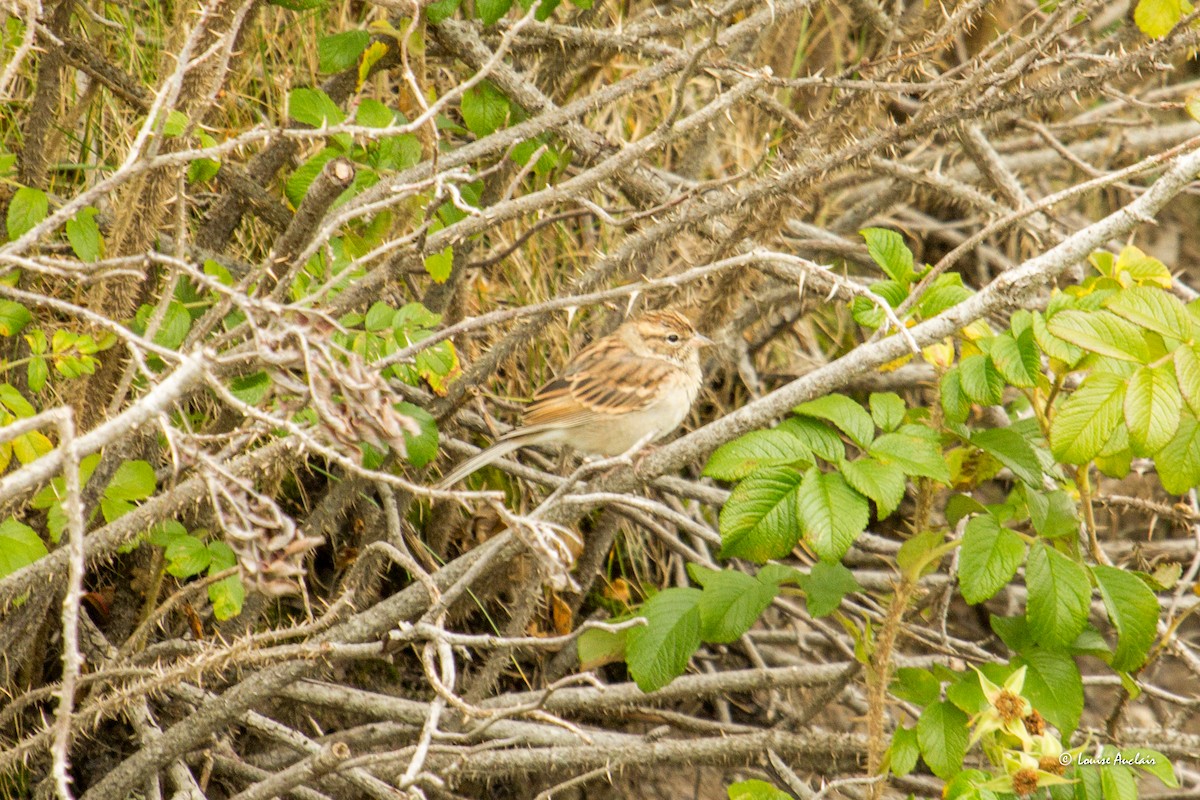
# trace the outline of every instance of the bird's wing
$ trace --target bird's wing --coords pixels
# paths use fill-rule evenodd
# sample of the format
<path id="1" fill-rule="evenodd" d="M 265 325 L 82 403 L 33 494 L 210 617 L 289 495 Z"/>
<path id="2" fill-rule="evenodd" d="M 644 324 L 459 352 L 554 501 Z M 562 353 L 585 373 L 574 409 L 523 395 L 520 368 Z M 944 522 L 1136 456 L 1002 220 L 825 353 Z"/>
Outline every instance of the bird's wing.
<path id="1" fill-rule="evenodd" d="M 656 359 L 648 359 L 609 347 L 593 346 L 579 355 L 569 371 L 542 387 L 535 395 L 533 404 L 526 411 L 524 421 L 525 426 L 545 425 L 570 426 L 588 423 L 600 418 L 611 418 L 643 409 L 653 403 L 658 394 L 657 388 L 666 377 L 671 367 Z"/>

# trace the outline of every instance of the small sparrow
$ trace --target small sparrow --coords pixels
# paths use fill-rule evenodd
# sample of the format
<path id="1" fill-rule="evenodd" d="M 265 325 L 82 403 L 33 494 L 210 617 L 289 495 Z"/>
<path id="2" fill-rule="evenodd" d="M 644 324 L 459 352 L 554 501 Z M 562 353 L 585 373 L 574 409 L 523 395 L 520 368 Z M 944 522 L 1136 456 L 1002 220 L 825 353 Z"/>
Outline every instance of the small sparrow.
<path id="1" fill-rule="evenodd" d="M 439 486 L 445 488 L 520 447 L 539 444 L 563 444 L 588 455 L 614 456 L 625 452 L 644 439 L 658 440 L 676 429 L 687 415 L 700 389 L 701 375 L 698 349 L 713 342 L 698 333 L 685 317 L 674 311 L 651 311 L 624 323 L 615 332 L 594 342 L 576 356 L 561 375 L 539 389 L 524 416 L 524 424 L 498 439 L 491 447 L 467 460 L 443 479 Z"/>

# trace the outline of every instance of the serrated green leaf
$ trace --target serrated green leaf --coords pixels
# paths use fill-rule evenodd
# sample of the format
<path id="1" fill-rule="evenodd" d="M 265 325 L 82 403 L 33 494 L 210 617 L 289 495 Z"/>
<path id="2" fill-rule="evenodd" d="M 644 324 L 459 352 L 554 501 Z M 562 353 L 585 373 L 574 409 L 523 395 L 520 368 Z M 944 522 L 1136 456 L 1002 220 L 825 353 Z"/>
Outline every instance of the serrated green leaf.
<path id="1" fill-rule="evenodd" d="M 0 336 L 10 336 L 20 333 L 29 323 L 33 319 L 30 311 L 24 306 L 14 301 L 3 299 L 0 303 Z"/>
<path id="2" fill-rule="evenodd" d="M 333 148 L 324 148 L 296 168 L 285 182 L 284 190 L 289 203 L 294 207 L 299 207 L 313 181 L 327 163 L 340 155 L 339 151 Z"/>
<path id="3" fill-rule="evenodd" d="M 695 564 L 688 564 L 688 571 L 692 578 L 704 588 L 698 604 L 701 618 L 701 637 L 705 642 L 728 643 L 735 641 L 753 626 L 778 593 L 778 586 L 767 585 L 740 571 L 729 569 L 720 571 L 708 569 Z"/>
<path id="4" fill-rule="evenodd" d="M 962 284 L 962 276 L 956 273 L 944 273 L 936 278 L 934 282 L 922 296 L 917 305 L 918 310 L 922 319 L 929 319 L 957 305 L 972 296 L 973 292 Z"/>
<path id="5" fill-rule="evenodd" d="M 1047 493 L 1031 489 L 1027 486 L 1025 490 L 1026 501 L 1030 516 L 1030 520 L 1038 534 L 1046 538 L 1054 538 L 1079 534 L 1079 524 L 1075 503 L 1065 491 L 1059 490 Z"/>
<path id="6" fill-rule="evenodd" d="M 257 405 L 263 401 L 272 387 L 272 382 L 268 374 L 263 370 L 249 375 L 240 376 L 230 381 L 229 390 L 239 400 L 250 405 Z"/>
<path id="7" fill-rule="evenodd" d="M 876 503 L 879 519 L 884 519 L 891 515 L 899 505 L 905 494 L 907 482 L 903 470 L 892 464 L 885 464 L 871 457 L 841 463 L 840 471 L 851 487 Z"/>
<path id="8" fill-rule="evenodd" d="M 415 436 L 405 431 L 404 436 L 408 462 L 417 468 L 425 467 L 436 458 L 439 446 L 439 434 L 435 418 L 425 409 L 407 402 L 402 402 L 395 405 L 396 410 L 416 421 L 421 431 Z"/>
<path id="9" fill-rule="evenodd" d="M 939 383 L 939 392 L 942 408 L 947 421 L 960 424 L 965 422 L 969 415 L 971 403 L 962 390 L 960 373 L 957 366 L 944 374 Z"/>
<path id="10" fill-rule="evenodd" d="M 94 262 L 100 259 L 103 254 L 103 243 L 99 228 L 95 220 L 98 210 L 93 207 L 89 206 L 80 210 L 75 217 L 65 223 L 65 228 L 69 243 L 77 256 L 83 261 Z"/>
<path id="11" fill-rule="evenodd" d="M 869 447 L 870 454 L 882 462 L 895 465 L 911 476 L 927 477 L 944 484 L 949 484 L 951 479 L 948 466 L 939 448 L 928 439 L 901 432 L 880 435 Z"/>
<path id="12" fill-rule="evenodd" d="M 631 676 L 643 692 L 652 692 L 665 686 L 685 671 L 692 656 L 700 645 L 701 617 L 699 607 L 702 591 L 691 588 L 671 588 L 662 591 L 650 598 L 637 613 L 648 621 L 647 626 L 631 628 L 627 632 L 627 662 Z"/>
<path id="13" fill-rule="evenodd" d="M 959 559 L 959 580 L 963 597 L 971 605 L 989 599 L 1010 582 L 1024 558 L 1026 549 L 1024 541 L 1013 531 L 1000 525 L 995 518 L 989 515 L 983 515 L 970 518 L 964 530 Z"/>
<path id="14" fill-rule="evenodd" d="M 1050 648 L 1061 649 L 1067 647 L 1083 629 L 1086 624 L 1091 594 L 1091 587 L 1085 572 L 1080 565 L 1049 547 L 1039 544 L 1030 550 L 1026 568 L 1026 582 L 1028 589 L 1026 616 L 1030 631 L 1040 644 Z"/>
<path id="15" fill-rule="evenodd" d="M 970 442 L 996 459 L 1011 470 L 1016 477 L 1030 486 L 1041 486 L 1043 474 L 1037 455 L 1029 441 L 1018 432 L 1010 428 L 992 428 L 976 432 L 971 437 Z"/>
<path id="16" fill-rule="evenodd" d="M 1174 375 L 1174 364 L 1167 363 L 1156 367 L 1143 366 L 1136 370 L 1128 383 L 1124 404 L 1124 417 L 1133 454 L 1140 457 L 1154 456 L 1172 440 L 1179 426 L 1182 397 Z"/>
<path id="17" fill-rule="evenodd" d="M 214 616 L 221 622 L 237 616 L 242 611 L 245 595 L 245 587 L 239 575 L 231 575 L 213 584 L 208 587 L 208 595 L 213 607 Z"/>
<path id="18" fill-rule="evenodd" d="M 889 687 L 889 692 L 897 698 L 924 707 L 939 700 L 941 692 L 941 683 L 930 670 L 912 667 L 902 667 L 895 670 L 892 683 Z"/>
<path id="19" fill-rule="evenodd" d="M 806 607 L 811 616 L 819 618 L 833 613 L 841 604 L 846 595 L 863 590 L 851 571 L 839 562 L 819 561 L 812 566 L 808 575 L 802 577 L 800 584 L 805 593 Z"/>
<path id="20" fill-rule="evenodd" d="M 802 404 L 793 409 L 795 414 L 826 420 L 837 427 L 859 446 L 865 448 L 869 446 L 874 437 L 875 426 L 871 415 L 858 403 L 848 397 L 838 394 L 829 394 Z"/>
<path id="21" fill-rule="evenodd" d="M 1192 413 L 1182 415 L 1179 428 L 1170 443 L 1158 453 L 1155 460 L 1160 481 L 1167 491 L 1176 495 L 1182 495 L 1200 484 L 1200 424 Z"/>
<path id="22" fill-rule="evenodd" d="M 1041 714 L 1061 732 L 1065 742 L 1077 726 L 1084 706 L 1084 695 L 1082 679 L 1074 658 L 1064 653 L 1034 647 L 1023 651 L 1011 662 L 1014 668 L 1026 666 L 1026 677 L 1022 693 Z"/>
<path id="23" fill-rule="evenodd" d="M 828 425 L 816 419 L 805 417 L 790 417 L 782 422 L 775 430 L 784 432 L 797 437 L 812 454 L 833 464 L 845 457 L 845 446 L 839 435 Z"/>
<path id="24" fill-rule="evenodd" d="M 961 770 L 968 742 L 966 714 L 950 703 L 944 701 L 928 705 L 919 717 L 916 730 L 922 757 L 935 775 L 947 780 Z"/>
<path id="25" fill-rule="evenodd" d="M 798 464 L 811 465 L 813 454 L 807 445 L 795 436 L 783 429 L 753 431 L 723 445 L 712 453 L 703 471 L 704 476 L 726 481 L 738 481 L 762 467 Z"/>
<path id="26" fill-rule="evenodd" d="M 434 283 L 444 283 L 450 277 L 450 273 L 454 266 L 454 248 L 447 246 L 443 251 L 425 256 L 425 271 L 429 273 L 429 277 L 433 278 Z"/>
<path id="27" fill-rule="evenodd" d="M 1055 314 L 1046 325 L 1050 333 L 1066 341 L 1089 351 L 1114 358 L 1143 364 L 1149 362 L 1150 356 L 1145 337 L 1141 328 L 1109 311 L 1104 310 L 1092 311 L 1067 310 Z"/>
<path id="28" fill-rule="evenodd" d="M 212 574 L 232 567 L 237 564 L 237 558 L 236 554 L 230 546 L 224 541 L 215 540 L 207 544 L 210 556 L 209 573 Z"/>
<path id="29" fill-rule="evenodd" d="M 370 34 L 364 30 L 350 30 L 328 36 L 319 37 L 317 41 L 318 68 L 321 73 L 338 73 L 357 65 L 359 58 L 370 42 Z"/>
<path id="30" fill-rule="evenodd" d="M 463 0 L 435 0 L 424 7 L 427 21 L 432 25 L 436 25 L 452 16 L 460 5 Z"/>
<path id="31" fill-rule="evenodd" d="M 1038 312 L 1032 314 L 1032 328 L 1035 340 L 1039 347 L 1050 357 L 1071 366 L 1075 365 L 1083 355 L 1082 349 L 1050 333 L 1044 316 Z"/>
<path id="32" fill-rule="evenodd" d="M 318 89 L 298 88 L 290 92 L 288 98 L 288 116 L 295 121 L 317 128 L 340 124 L 345 120 L 345 116 L 336 103 L 324 92 Z"/>
<path id="33" fill-rule="evenodd" d="M 905 244 L 902 236 L 897 232 L 880 228 L 868 228 L 859 231 L 865 240 L 870 256 L 892 280 L 905 285 L 911 282 L 914 271 L 914 261 L 913 254 Z"/>
<path id="34" fill-rule="evenodd" d="M 1134 324 L 1179 341 L 1186 341 L 1191 339 L 1193 328 L 1190 316 L 1181 301 L 1161 288 L 1148 286 L 1137 286 L 1122 290 L 1108 298 L 1104 305 L 1112 312 Z"/>
<path id="35" fill-rule="evenodd" d="M 732 784 L 728 788 L 727 793 L 729 800 L 791 800 L 791 795 L 781 791 L 765 781 L 757 780 L 747 780 Z"/>
<path id="36" fill-rule="evenodd" d="M 154 493 L 156 485 L 155 476 L 153 468 L 148 462 L 140 460 L 125 461 L 119 466 L 104 492 L 104 496 L 110 499 L 117 500 L 136 501 L 145 499 Z"/>
<path id="37" fill-rule="evenodd" d="M 889 392 L 885 393 L 872 393 L 869 397 L 869 405 L 872 417 L 877 427 L 884 431 L 893 431 L 902 424 L 906 409 L 904 401 L 896 393 Z"/>
<path id="38" fill-rule="evenodd" d="M 1160 610 L 1158 599 L 1146 584 L 1137 576 L 1118 568 L 1095 564 L 1091 569 L 1110 619 L 1118 633 L 1118 642 L 1110 664 L 1114 670 L 1126 672 L 1135 670 L 1143 664 L 1157 635 L 1156 626 Z"/>
<path id="39" fill-rule="evenodd" d="M 973 402 L 983 405 L 997 405 L 1002 401 L 1005 379 L 988 356 L 981 354 L 973 354 L 961 360 L 958 369 L 960 385 L 965 396 Z"/>
<path id="40" fill-rule="evenodd" d="M 47 217 L 49 207 L 48 198 L 44 192 L 38 189 L 29 187 L 21 187 L 12 196 L 9 203 L 6 222 L 9 239 L 15 241 Z"/>
<path id="41" fill-rule="evenodd" d="M 476 5 L 477 12 L 481 20 L 485 26 L 490 26 L 506 15 L 511 7 L 513 0 L 477 0 Z"/>
<path id="42" fill-rule="evenodd" d="M 889 767 L 894 774 L 901 777 L 910 773 L 915 768 L 920 752 L 916 729 L 899 726 L 894 731 L 891 745 L 888 752 Z"/>
<path id="43" fill-rule="evenodd" d="M 508 98 L 489 82 L 485 81 L 464 92 L 461 103 L 462 115 L 467 128 L 479 138 L 485 137 L 506 124 L 510 110 L 510 104 Z"/>
<path id="44" fill-rule="evenodd" d="M 212 555 L 205 544 L 198 538 L 190 534 L 173 538 L 164 549 L 164 556 L 167 562 L 166 569 L 173 576 L 183 578 L 194 576 L 208 568 Z"/>
<path id="45" fill-rule="evenodd" d="M 592 628 L 584 631 L 577 639 L 577 650 L 581 670 L 589 670 L 625 659 L 627 638 L 624 630 L 615 632 Z"/>
<path id="46" fill-rule="evenodd" d="M 43 541 L 32 528 L 10 517 L 0 523 L 0 578 L 7 576 L 47 555 L 48 551 Z"/>
<path id="47" fill-rule="evenodd" d="M 1093 373 L 1087 377 L 1077 390 L 1057 409 L 1050 426 L 1050 443 L 1052 453 L 1059 461 L 1072 464 L 1084 464 L 1098 455 L 1123 420 L 1126 385 L 1119 377 L 1102 373 Z"/>
<path id="48" fill-rule="evenodd" d="M 757 470 L 745 478 L 733 491 L 723 506 L 719 516 L 719 528 L 722 539 L 722 557 L 741 557 L 760 563 L 787 555 L 797 543 L 801 534 L 797 511 L 797 493 L 802 477 L 797 470 L 787 467 L 769 467 Z"/>
<path id="49" fill-rule="evenodd" d="M 1184 15 L 1191 12 L 1192 6 L 1187 0 L 1139 0 L 1134 10 L 1134 21 L 1138 28 L 1147 36 L 1155 39 L 1164 37 L 1171 31 Z"/>
<path id="50" fill-rule="evenodd" d="M 822 560 L 835 562 L 840 560 L 869 522 L 869 509 L 866 498 L 853 489 L 840 474 L 825 474 L 813 467 L 806 472 L 797 493 L 797 511 L 801 528 L 807 541 Z"/>
<path id="51" fill-rule="evenodd" d="M 1157 750 L 1145 747 L 1123 748 L 1120 752 L 1125 762 L 1136 766 L 1140 769 L 1156 777 L 1168 788 L 1177 788 L 1180 784 L 1170 759 Z"/>
<path id="52" fill-rule="evenodd" d="M 1036 386 L 1040 375 L 1041 365 L 1040 353 L 1036 344 L 1032 328 L 1028 328 L 1017 337 L 1007 333 L 996 336 L 992 343 L 990 355 L 994 365 L 1006 381 L 1014 386 L 1028 388 Z"/>
<path id="53" fill-rule="evenodd" d="M 1173 352 L 1173 361 L 1175 368 L 1175 375 L 1182 396 L 1193 414 L 1200 414 L 1200 348 L 1196 345 L 1184 343 Z"/>

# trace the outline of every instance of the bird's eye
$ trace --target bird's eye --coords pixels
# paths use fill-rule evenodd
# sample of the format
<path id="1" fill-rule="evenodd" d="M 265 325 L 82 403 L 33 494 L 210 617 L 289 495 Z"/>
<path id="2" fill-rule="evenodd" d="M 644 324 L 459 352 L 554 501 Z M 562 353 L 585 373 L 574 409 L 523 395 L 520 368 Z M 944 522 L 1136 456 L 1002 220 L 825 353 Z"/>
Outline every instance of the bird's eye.
<path id="1" fill-rule="evenodd" d="M 668 342 L 672 343 L 672 344 L 680 342 L 680 335 L 672 333 L 666 337 Z"/>

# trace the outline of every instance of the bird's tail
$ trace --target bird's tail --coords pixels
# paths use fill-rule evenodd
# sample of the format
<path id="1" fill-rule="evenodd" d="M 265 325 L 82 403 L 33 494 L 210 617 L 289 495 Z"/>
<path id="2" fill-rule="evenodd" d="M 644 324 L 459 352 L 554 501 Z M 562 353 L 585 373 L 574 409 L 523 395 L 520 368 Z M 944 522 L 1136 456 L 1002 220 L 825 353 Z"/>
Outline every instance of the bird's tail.
<path id="1" fill-rule="evenodd" d="M 438 489 L 448 489 L 459 481 L 485 466 L 492 463 L 524 445 L 528 443 L 523 436 L 514 436 L 510 438 L 501 438 L 492 445 L 464 462 L 443 478 L 437 485 Z"/>

